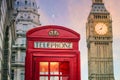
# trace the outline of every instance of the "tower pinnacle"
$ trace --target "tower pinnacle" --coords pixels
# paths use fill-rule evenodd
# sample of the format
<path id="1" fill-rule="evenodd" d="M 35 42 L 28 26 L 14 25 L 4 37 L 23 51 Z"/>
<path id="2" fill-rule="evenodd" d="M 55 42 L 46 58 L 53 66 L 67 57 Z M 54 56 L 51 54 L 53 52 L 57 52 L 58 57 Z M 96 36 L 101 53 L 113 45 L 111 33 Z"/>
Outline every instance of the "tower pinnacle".
<path id="1" fill-rule="evenodd" d="M 95 3 L 100 4 L 98 3 L 103 3 L 103 0 L 92 0 L 93 5 Z"/>

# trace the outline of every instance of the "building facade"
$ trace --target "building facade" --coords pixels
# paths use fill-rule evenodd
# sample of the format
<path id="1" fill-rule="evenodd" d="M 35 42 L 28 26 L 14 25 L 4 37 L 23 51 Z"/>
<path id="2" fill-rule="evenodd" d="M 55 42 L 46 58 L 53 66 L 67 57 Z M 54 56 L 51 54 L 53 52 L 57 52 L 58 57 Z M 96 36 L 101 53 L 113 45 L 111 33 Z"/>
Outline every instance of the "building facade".
<path id="1" fill-rule="evenodd" d="M 14 45 L 13 46 L 12 61 L 12 68 L 11 72 L 12 72 L 11 76 L 11 80 L 24 80 L 24 74 L 25 70 L 24 72 L 25 63 L 26 47 L 26 31 L 27 31 L 32 28 L 39 26 L 40 26 L 39 18 L 38 9 L 36 3 L 36 1 L 34 0 L 15 0 L 14 7 L 14 9 L 18 11 L 18 14 L 16 18 L 16 30 L 17 38 Z"/>
<path id="2" fill-rule="evenodd" d="M 112 25 L 112 20 L 109 12 L 107 11 L 103 2 L 103 0 L 92 0 L 92 8 L 90 13 L 88 17 L 88 20 L 86 26 L 87 45 L 88 49 L 88 64 L 89 80 L 114 80 L 114 76 L 113 63 L 113 53 L 112 49 L 113 51 L 112 44 L 113 40 Z"/>
<path id="3" fill-rule="evenodd" d="M 0 0 L 0 80 L 10 80 L 11 74 L 10 76 L 11 72 L 11 61 L 12 47 L 12 43 L 14 43 L 15 37 L 16 36 L 15 31 L 14 16 L 15 18 L 13 7 L 14 0 Z"/>

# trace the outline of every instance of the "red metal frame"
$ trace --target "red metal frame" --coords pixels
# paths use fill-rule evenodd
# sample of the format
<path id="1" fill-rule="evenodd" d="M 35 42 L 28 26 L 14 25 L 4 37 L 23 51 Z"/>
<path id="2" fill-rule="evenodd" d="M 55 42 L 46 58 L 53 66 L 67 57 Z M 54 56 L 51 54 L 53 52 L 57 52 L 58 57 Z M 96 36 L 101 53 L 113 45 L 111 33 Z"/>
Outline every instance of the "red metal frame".
<path id="1" fill-rule="evenodd" d="M 65 62 L 65 61 L 69 62 L 70 66 L 69 67 L 70 70 L 69 75 L 70 76 L 69 80 L 81 80 L 80 68 L 80 53 L 78 49 L 79 48 L 78 43 L 80 39 L 80 35 L 74 31 L 64 27 L 60 26 L 52 25 L 47 25 L 49 26 L 38 27 L 31 30 L 27 32 L 26 37 L 27 35 L 27 48 L 26 52 L 25 69 L 25 80 L 39 80 L 39 63 L 42 62 Z M 59 46 L 55 48 L 53 47 L 47 47 L 44 45 L 41 46 L 43 47 L 35 48 L 34 42 L 41 42 L 50 43 L 59 42 L 60 44 L 63 43 L 72 43 L 72 47 L 66 48 L 63 46 L 64 48 L 59 47 Z M 50 76 L 49 74 L 48 76 Z M 59 74 L 58 76 L 60 76 Z"/>

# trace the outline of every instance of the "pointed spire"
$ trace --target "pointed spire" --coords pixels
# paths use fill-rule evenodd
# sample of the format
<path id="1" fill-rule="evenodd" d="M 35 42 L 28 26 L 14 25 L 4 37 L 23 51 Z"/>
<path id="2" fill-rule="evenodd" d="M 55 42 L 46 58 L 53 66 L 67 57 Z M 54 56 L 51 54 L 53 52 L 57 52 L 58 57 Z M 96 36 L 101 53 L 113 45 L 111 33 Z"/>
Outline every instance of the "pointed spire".
<path id="1" fill-rule="evenodd" d="M 102 3 L 103 3 L 103 0 L 92 0 L 93 5 L 95 3 L 99 3 L 97 4 Z"/>

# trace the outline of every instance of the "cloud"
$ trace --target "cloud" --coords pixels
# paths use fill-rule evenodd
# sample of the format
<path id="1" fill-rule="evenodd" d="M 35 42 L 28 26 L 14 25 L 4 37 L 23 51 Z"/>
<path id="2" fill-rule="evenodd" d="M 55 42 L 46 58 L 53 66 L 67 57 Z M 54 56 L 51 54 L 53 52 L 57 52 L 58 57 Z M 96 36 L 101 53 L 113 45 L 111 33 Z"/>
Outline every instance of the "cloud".
<path id="1" fill-rule="evenodd" d="M 50 16 L 47 11 L 48 11 L 48 10 L 47 6 L 48 7 L 47 3 L 40 3 L 44 1 L 42 0 L 36 0 L 37 4 L 39 7 L 38 11 L 40 15 L 40 22 L 42 26 L 44 25 L 48 25 L 52 24 L 51 18 L 53 17 L 50 17 L 54 15 L 52 15 Z M 49 9 L 49 11 L 50 11 L 50 10 Z"/>
<path id="2" fill-rule="evenodd" d="M 48 16 L 43 10 L 39 9 L 40 18 L 40 22 L 43 26 L 44 25 L 49 23 L 49 19 Z"/>
<path id="3" fill-rule="evenodd" d="M 68 14 L 69 12 L 68 16 L 69 20 L 69 24 L 70 28 L 76 31 L 81 34 L 83 34 L 82 37 L 83 38 L 84 37 L 85 39 L 86 27 L 87 17 L 88 17 L 90 10 L 91 6 L 90 8 L 91 4 L 88 3 L 91 1 L 83 0 L 69 0 L 68 3 L 68 12 L 69 10 Z"/>

